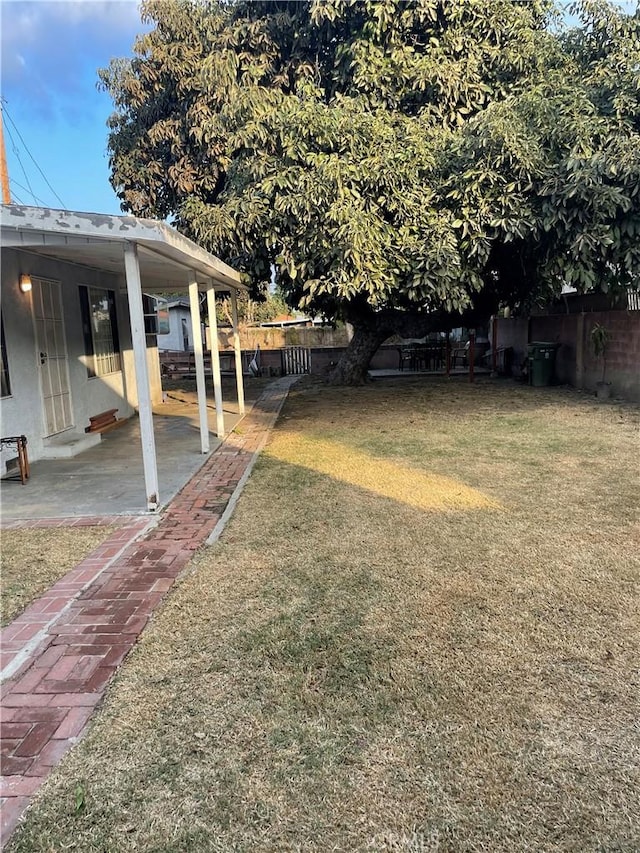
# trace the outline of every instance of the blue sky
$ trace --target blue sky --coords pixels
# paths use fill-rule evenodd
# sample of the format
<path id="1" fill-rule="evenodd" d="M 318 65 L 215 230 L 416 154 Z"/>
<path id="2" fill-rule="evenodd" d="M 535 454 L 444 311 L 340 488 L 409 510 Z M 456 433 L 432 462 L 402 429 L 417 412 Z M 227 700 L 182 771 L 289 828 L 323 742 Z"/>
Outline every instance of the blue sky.
<path id="1" fill-rule="evenodd" d="M 1 48 L 1 91 L 5 104 L 5 143 L 13 200 L 21 203 L 95 212 L 120 213 L 119 201 L 110 186 L 106 146 L 106 122 L 112 107 L 110 97 L 96 89 L 98 68 L 106 66 L 112 57 L 130 55 L 136 35 L 143 31 L 136 0 L 0 0 Z M 620 3 L 629 13 L 635 9 L 637 0 L 624 0 Z M 45 176 L 45 180 L 27 152 L 31 154 Z"/>
<path id="2" fill-rule="evenodd" d="M 144 30 L 135 0 L 29 0 L 1 0 L 1 90 L 5 108 L 4 123 L 5 146 L 13 201 L 61 208 L 57 193 L 67 209 L 117 214 L 121 212 L 118 200 L 110 185 L 106 146 L 106 121 L 113 108 L 109 96 L 97 90 L 97 69 L 107 65 L 113 56 L 130 56 L 136 35 Z M 50 189 L 33 160 L 38 164 L 55 193 Z"/>

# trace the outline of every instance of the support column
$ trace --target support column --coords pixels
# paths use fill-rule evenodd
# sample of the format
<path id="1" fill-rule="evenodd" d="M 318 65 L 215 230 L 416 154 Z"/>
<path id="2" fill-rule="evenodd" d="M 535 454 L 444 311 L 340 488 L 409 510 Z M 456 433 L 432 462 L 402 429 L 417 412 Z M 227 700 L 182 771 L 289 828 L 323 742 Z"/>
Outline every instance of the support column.
<path id="1" fill-rule="evenodd" d="M 243 384 L 242 357 L 238 327 L 237 296 L 235 289 L 231 289 L 231 295 L 232 317 L 236 375 L 237 391 L 239 414 L 243 415 L 245 411 L 244 388 Z"/>
<path id="2" fill-rule="evenodd" d="M 468 353 L 469 361 L 469 380 L 472 384 L 474 381 L 474 375 L 475 353 L 475 346 L 476 330 L 472 328 L 469 332 L 469 349 Z"/>
<path id="3" fill-rule="evenodd" d="M 130 321 L 140 428 L 147 507 L 148 511 L 156 511 L 159 507 L 159 494 L 157 464 L 150 389 L 141 283 L 137 246 L 133 244 L 126 244 L 124 250 L 125 275 L 130 316 Z"/>
<path id="4" fill-rule="evenodd" d="M 491 335 L 492 341 L 491 346 L 492 368 L 491 377 L 494 378 L 498 376 L 497 348 L 498 336 L 498 315 L 494 314 L 491 319 L 492 319 L 491 329 L 492 327 Z"/>
<path id="5" fill-rule="evenodd" d="M 224 421 L 219 350 L 216 310 L 215 305 L 215 291 L 212 283 L 207 289 L 207 304 L 210 340 L 210 347 L 214 392 L 216 415 L 216 433 L 218 438 L 222 439 L 224 436 Z"/>
<path id="6" fill-rule="evenodd" d="M 204 366 L 202 335 L 198 286 L 195 272 L 191 272 L 189 276 L 189 295 L 192 330 L 192 336 L 194 344 L 194 355 L 196 371 L 196 380 L 198 403 L 201 446 L 201 453 L 206 454 L 210 450 Z"/>
<path id="7" fill-rule="evenodd" d="M 585 323 L 585 315 L 583 311 L 582 313 L 576 315 L 576 367 L 575 386 L 579 389 L 584 389 L 584 384 L 585 366 L 584 349 L 585 337 L 584 333 Z"/>
<path id="8" fill-rule="evenodd" d="M 451 363 L 451 348 L 450 331 L 447 329 L 446 336 L 445 361 L 446 369 L 446 376 L 450 379 Z"/>

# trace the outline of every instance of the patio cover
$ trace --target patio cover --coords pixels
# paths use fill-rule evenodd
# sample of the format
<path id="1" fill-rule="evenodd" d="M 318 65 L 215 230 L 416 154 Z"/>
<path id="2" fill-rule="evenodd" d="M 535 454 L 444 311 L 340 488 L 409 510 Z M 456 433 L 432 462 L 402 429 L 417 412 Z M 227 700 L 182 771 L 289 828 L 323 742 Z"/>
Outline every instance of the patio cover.
<path id="1" fill-rule="evenodd" d="M 241 282 L 239 273 L 216 257 L 163 222 L 132 217 L 3 204 L 1 210 L 2 245 L 124 276 L 129 307 L 139 411 L 147 506 L 150 511 L 156 511 L 160 505 L 156 454 L 147 360 L 142 294 L 187 291 L 189 296 L 194 345 L 200 426 L 201 451 L 209 452 L 209 439 L 199 293 L 206 293 L 212 352 L 212 364 L 218 436 L 223 437 L 224 425 L 214 292 L 221 291 L 230 293 L 233 319 L 237 390 L 240 413 L 244 413 L 244 396 L 240 345 L 237 327 L 237 291 L 247 289 Z"/>

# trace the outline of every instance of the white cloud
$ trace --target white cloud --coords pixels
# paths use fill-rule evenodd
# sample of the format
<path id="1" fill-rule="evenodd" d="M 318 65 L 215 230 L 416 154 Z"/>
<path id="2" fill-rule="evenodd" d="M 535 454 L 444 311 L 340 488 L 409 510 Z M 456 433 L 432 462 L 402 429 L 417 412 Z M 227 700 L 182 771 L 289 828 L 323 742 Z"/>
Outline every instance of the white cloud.
<path id="1" fill-rule="evenodd" d="M 55 2 L 40 0 L 8 0 L 0 3 L 2 39 L 2 92 L 7 101 L 28 101 L 34 111 L 50 119 L 62 112 L 80 117 L 94 102 L 98 68 L 106 66 L 112 57 L 130 55 L 136 35 L 144 29 L 140 21 L 137 4 L 131 0 L 62 0 Z"/>
<path id="2" fill-rule="evenodd" d="M 114 30 L 128 30 L 132 23 L 140 23 L 136 0 L 53 0 L 34 0 L 34 6 L 46 6 L 52 15 L 62 22 L 66 22 L 72 25 L 78 25 L 87 23 Z"/>

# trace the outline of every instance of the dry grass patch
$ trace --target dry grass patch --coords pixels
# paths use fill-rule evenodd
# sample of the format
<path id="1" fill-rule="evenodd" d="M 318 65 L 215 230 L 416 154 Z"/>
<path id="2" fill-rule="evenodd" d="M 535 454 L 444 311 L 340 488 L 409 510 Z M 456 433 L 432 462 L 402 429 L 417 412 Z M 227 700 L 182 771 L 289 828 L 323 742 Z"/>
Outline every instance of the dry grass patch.
<path id="1" fill-rule="evenodd" d="M 3 530 L 1 536 L 0 569 L 0 610 L 2 627 L 7 624 L 104 541 L 114 528 L 102 526 L 65 528 L 33 528 L 18 530 Z"/>
<path id="2" fill-rule="evenodd" d="M 119 674 L 91 731 L 45 786 L 9 849 L 15 851 L 345 851 L 628 851 L 640 850 L 640 749 L 637 729 L 640 645 L 638 614 L 637 467 L 638 409 L 599 405 L 564 390 L 412 381 L 351 390 L 329 389 L 309 383 L 295 390 L 220 543 L 196 554 L 192 569 L 168 600 Z M 418 505 L 407 499 L 429 480 L 481 496 L 475 503 Z M 76 785 L 86 791 L 86 808 L 74 811 Z"/>

